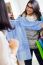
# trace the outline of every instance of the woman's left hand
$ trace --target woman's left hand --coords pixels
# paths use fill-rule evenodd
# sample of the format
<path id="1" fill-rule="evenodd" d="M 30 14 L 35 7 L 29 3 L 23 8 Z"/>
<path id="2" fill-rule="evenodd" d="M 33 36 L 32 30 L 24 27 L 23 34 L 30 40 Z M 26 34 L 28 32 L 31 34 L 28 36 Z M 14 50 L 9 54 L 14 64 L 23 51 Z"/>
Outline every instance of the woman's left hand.
<path id="1" fill-rule="evenodd" d="M 9 42 L 9 46 L 11 49 L 15 49 L 19 46 L 18 42 L 19 41 L 15 39 L 11 39 Z"/>

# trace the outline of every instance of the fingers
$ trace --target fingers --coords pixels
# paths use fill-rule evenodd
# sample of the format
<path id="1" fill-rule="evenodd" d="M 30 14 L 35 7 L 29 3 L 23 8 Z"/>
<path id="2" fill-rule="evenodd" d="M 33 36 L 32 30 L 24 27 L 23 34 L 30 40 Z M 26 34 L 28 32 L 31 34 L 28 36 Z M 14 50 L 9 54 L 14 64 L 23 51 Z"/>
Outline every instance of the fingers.
<path id="1" fill-rule="evenodd" d="M 8 42 L 10 43 L 9 46 L 11 49 L 14 49 L 19 47 L 19 41 L 15 39 L 12 39 Z"/>

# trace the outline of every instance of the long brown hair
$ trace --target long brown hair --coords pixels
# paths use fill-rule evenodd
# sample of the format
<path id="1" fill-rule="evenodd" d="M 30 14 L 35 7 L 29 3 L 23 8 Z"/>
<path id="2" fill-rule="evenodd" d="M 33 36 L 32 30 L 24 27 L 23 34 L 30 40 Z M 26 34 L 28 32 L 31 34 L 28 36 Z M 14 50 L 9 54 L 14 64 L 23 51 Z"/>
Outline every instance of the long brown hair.
<path id="1" fill-rule="evenodd" d="M 32 5 L 33 11 L 37 17 L 38 20 L 42 20 L 40 19 L 41 15 L 41 14 L 38 2 L 35 0 L 29 0 L 29 1 L 26 6 L 26 8 L 28 4 L 31 3 Z M 24 13 L 26 17 L 27 14 L 26 9 L 25 7 L 25 11 L 21 14 L 21 17 Z"/>
<path id="2" fill-rule="evenodd" d="M 10 26 L 8 15 L 6 7 L 4 0 L 0 0 L 0 30 L 4 29 L 8 29 L 8 28 L 12 29 L 11 24 Z"/>

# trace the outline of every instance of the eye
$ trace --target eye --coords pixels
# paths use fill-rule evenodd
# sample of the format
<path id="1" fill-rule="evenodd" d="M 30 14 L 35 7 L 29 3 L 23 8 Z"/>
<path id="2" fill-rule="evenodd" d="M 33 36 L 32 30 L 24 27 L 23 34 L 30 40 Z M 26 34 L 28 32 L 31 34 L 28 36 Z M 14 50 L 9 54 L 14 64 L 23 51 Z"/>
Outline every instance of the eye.
<path id="1" fill-rule="evenodd" d="M 27 3 L 27 7 L 28 7 L 32 9 L 33 9 L 33 7 L 28 5 Z"/>

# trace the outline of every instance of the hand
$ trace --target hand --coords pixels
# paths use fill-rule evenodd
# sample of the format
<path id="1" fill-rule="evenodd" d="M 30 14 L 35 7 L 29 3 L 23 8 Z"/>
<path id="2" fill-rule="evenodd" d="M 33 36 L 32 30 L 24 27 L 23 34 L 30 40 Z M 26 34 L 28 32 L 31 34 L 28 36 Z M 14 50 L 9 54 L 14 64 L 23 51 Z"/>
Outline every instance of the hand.
<path id="1" fill-rule="evenodd" d="M 10 47 L 12 52 L 14 55 L 15 57 L 16 55 L 19 47 L 19 43 L 18 40 L 14 39 L 11 39 L 9 42 L 9 47 Z"/>
<path id="2" fill-rule="evenodd" d="M 9 47 L 12 49 L 16 49 L 19 45 L 19 44 L 18 40 L 14 39 L 11 39 L 9 42 Z"/>

